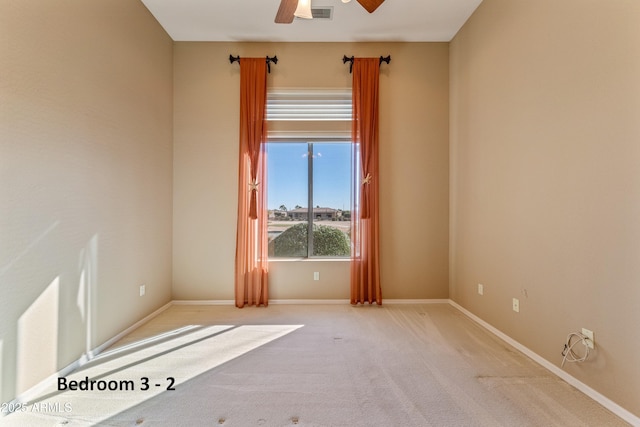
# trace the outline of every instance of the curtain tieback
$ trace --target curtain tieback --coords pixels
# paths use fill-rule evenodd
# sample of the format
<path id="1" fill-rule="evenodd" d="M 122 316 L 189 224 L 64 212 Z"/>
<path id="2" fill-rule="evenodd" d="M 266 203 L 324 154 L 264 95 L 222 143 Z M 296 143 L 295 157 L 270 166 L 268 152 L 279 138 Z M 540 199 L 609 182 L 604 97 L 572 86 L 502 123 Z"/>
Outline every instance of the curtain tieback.
<path id="1" fill-rule="evenodd" d="M 257 192 L 258 190 L 258 186 L 261 184 L 255 179 L 248 184 L 249 188 L 250 186 L 249 191 L 253 191 Z"/>
<path id="2" fill-rule="evenodd" d="M 369 173 L 363 178 L 362 183 L 363 185 L 367 184 L 367 185 L 371 183 L 372 178 L 370 173 Z"/>

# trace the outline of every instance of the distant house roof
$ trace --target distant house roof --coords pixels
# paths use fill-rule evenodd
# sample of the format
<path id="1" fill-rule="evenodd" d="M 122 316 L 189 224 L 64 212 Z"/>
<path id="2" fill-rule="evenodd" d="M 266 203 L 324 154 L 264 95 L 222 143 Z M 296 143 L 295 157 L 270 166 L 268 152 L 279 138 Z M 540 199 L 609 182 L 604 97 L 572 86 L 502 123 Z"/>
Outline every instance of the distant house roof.
<path id="1" fill-rule="evenodd" d="M 313 212 L 316 213 L 333 213 L 337 212 L 337 209 L 329 208 L 313 208 Z M 306 213 L 308 212 L 308 208 L 299 208 L 288 211 L 288 212 L 293 213 Z"/>

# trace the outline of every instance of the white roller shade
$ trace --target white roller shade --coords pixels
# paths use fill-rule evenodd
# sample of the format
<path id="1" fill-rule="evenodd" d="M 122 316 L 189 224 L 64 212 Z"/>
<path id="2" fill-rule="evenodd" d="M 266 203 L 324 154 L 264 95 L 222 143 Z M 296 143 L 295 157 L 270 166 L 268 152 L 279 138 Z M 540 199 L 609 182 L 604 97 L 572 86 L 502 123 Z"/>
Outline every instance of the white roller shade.
<path id="1" fill-rule="evenodd" d="M 266 117 L 268 121 L 351 121 L 352 115 L 352 95 L 350 87 L 339 89 L 269 89 L 267 95 L 267 108 Z"/>
<path id="2" fill-rule="evenodd" d="M 266 118 L 268 122 L 269 139 L 303 139 L 307 137 L 317 140 L 326 139 L 349 139 L 351 130 L 352 108 L 352 95 L 351 88 L 322 88 L 318 89 L 298 88 L 276 88 L 268 89 Z"/>

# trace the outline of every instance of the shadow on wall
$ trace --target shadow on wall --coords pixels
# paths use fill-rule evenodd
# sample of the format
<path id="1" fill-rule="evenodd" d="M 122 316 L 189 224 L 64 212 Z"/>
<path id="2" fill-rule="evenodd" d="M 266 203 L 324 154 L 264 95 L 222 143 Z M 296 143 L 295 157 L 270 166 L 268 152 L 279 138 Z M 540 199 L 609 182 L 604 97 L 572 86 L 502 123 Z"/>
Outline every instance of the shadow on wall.
<path id="1" fill-rule="evenodd" d="M 24 393 L 83 355 L 89 357 L 95 331 L 94 323 L 97 270 L 98 235 L 94 234 L 79 251 L 76 259 L 65 255 L 75 251 L 68 251 L 60 221 L 55 221 L 37 236 L 25 248 L 0 268 L 0 379 L 0 401 L 8 402 Z"/>

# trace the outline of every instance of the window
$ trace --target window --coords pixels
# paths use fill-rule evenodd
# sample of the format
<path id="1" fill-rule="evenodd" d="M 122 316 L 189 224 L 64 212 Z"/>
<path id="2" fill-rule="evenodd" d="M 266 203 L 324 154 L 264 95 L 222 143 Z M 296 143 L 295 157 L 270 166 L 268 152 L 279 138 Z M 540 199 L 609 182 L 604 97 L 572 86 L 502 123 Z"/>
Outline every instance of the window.
<path id="1" fill-rule="evenodd" d="M 350 215 L 352 172 L 351 116 L 352 112 L 351 90 L 347 88 L 301 89 L 287 89 L 269 88 L 267 95 L 267 106 L 266 117 L 268 121 L 269 137 L 267 145 L 267 191 L 269 215 L 268 229 L 269 235 L 269 257 L 350 257 Z"/>
<path id="2" fill-rule="evenodd" d="M 268 142 L 267 147 L 267 171 L 269 219 L 268 223 L 269 241 L 269 257 L 350 257 L 350 210 L 352 170 L 352 144 L 348 141 L 292 141 L 290 142 Z"/>

